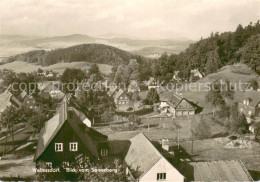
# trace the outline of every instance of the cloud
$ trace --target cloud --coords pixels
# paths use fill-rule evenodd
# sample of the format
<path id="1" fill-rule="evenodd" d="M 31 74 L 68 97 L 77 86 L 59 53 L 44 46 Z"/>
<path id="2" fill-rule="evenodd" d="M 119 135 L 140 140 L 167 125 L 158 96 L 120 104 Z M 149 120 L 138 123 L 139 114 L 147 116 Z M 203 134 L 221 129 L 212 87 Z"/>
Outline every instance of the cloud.
<path id="1" fill-rule="evenodd" d="M 187 37 L 193 39 L 199 39 L 201 36 L 206 37 L 213 31 L 217 31 L 221 32 L 234 30 L 238 24 L 246 25 L 250 22 L 256 22 L 260 17 L 260 1 L 256 0 L 76 0 L 4 0 L 0 1 L 0 30 L 2 34 L 12 34 L 35 35 L 47 36 L 62 35 L 77 33 L 93 35 L 112 33 L 126 34 L 143 38 L 172 38 Z"/>

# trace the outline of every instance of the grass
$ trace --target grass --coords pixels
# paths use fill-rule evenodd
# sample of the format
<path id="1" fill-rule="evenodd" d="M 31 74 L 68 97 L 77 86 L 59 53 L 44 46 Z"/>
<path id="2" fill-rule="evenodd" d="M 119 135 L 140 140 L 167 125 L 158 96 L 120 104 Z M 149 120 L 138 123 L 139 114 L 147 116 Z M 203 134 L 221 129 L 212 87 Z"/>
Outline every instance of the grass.
<path id="1" fill-rule="evenodd" d="M 120 140 L 125 139 L 129 139 L 139 133 L 143 133 L 151 140 L 160 140 L 165 138 L 175 141 L 177 136 L 177 130 L 174 123 L 175 122 L 181 126 L 179 133 L 180 140 L 190 140 L 191 134 L 191 130 L 194 125 L 192 123 L 196 121 L 192 118 L 176 118 L 172 120 L 172 118 L 166 117 L 155 117 L 153 118 L 142 118 L 142 124 L 137 130 L 131 131 L 113 131 L 108 127 L 101 127 L 97 128 L 100 132 L 105 134 L 108 135 L 109 139 L 116 139 Z M 225 132 L 225 128 L 211 120 L 207 120 L 208 123 L 211 127 L 211 134 L 214 135 Z M 150 125 L 149 130 L 148 129 L 147 125 Z"/>
<path id="2" fill-rule="evenodd" d="M 20 61 L 16 61 L 14 62 L 9 63 L 1 65 L 0 66 L 0 70 L 7 69 L 9 69 L 19 73 L 20 72 L 30 73 L 31 72 L 36 71 L 40 68 L 44 70 L 54 70 L 52 71 L 59 73 L 57 74 L 62 74 L 65 69 L 68 68 L 74 68 L 81 69 L 88 68 L 87 64 L 92 64 L 94 63 L 82 62 L 63 63 L 59 63 L 48 66 L 41 66 L 32 64 L 25 62 Z M 101 73 L 107 75 L 110 73 L 111 73 L 112 66 L 104 64 L 97 64 Z"/>

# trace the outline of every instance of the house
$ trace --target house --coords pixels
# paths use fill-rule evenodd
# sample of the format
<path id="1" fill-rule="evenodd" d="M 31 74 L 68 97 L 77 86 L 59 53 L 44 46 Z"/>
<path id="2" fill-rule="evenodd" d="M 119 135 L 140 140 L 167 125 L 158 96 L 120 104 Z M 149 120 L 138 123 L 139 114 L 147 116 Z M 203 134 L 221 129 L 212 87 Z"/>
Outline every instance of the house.
<path id="1" fill-rule="evenodd" d="M 24 91 L 22 91 L 18 98 L 20 102 L 21 102 L 24 107 L 29 108 L 31 109 L 36 108 L 36 101 L 34 97 L 30 95 L 26 95 L 28 94 Z"/>
<path id="2" fill-rule="evenodd" d="M 161 180 L 168 181 L 184 181 L 183 175 L 172 165 L 166 160 L 147 138 L 141 133 L 137 135 L 129 140 L 117 140 L 109 141 L 107 136 L 100 133 L 92 128 L 85 125 L 73 108 L 68 107 L 66 101 L 64 101 L 56 114 L 50 120 L 46 122 L 44 127 L 41 131 L 39 136 L 38 143 L 34 158 L 37 168 L 42 168 L 41 163 L 45 163 L 48 168 L 56 168 L 62 165 L 69 165 L 74 162 L 76 157 L 80 155 L 88 156 L 91 161 L 111 162 L 114 159 L 122 159 L 126 168 L 126 172 L 133 181 L 157 181 Z"/>
<path id="3" fill-rule="evenodd" d="M 48 82 L 38 83 L 39 95 L 41 97 L 45 99 L 53 98 L 56 99 L 60 100 L 64 98 L 65 94 L 61 91 L 59 87 L 60 87 L 60 83 L 58 82 L 46 81 Z"/>
<path id="4" fill-rule="evenodd" d="M 245 167 L 243 163 L 240 161 L 234 160 L 230 160 L 232 161 L 222 161 L 202 162 L 193 162 L 189 163 L 193 166 L 193 179 L 187 179 L 190 181 L 253 181 L 253 180 L 248 171 Z M 192 172 L 188 171 L 186 171 L 190 173 Z"/>
<path id="5" fill-rule="evenodd" d="M 126 155 L 124 160 L 133 176 L 135 181 L 145 182 L 160 181 L 170 181 L 168 182 L 177 181 L 184 181 L 184 176 L 162 156 L 162 155 L 154 146 L 144 134 L 141 133 L 130 139 L 131 144 Z"/>
<path id="6" fill-rule="evenodd" d="M 260 93 L 252 90 L 252 91 L 245 92 L 242 96 L 239 96 L 238 101 L 238 108 L 240 113 L 244 114 L 246 118 L 248 123 L 253 123 L 251 122 L 260 120 Z"/>
<path id="7" fill-rule="evenodd" d="M 193 115 L 195 114 L 195 108 L 191 102 L 184 98 L 179 95 L 175 94 L 174 93 L 172 98 L 171 96 L 171 100 L 163 101 L 161 101 L 158 109 L 163 113 L 166 114 L 174 116 L 172 117 L 177 117 Z"/>
<path id="8" fill-rule="evenodd" d="M 76 156 L 82 154 L 90 157 L 91 160 L 97 160 L 100 158 L 100 154 L 97 149 L 96 145 L 98 141 L 106 141 L 108 137 L 104 135 L 89 127 L 82 122 L 80 118 L 77 114 L 73 109 L 67 107 L 67 103 L 63 102 L 57 113 L 50 120 L 46 122 L 44 127 L 41 131 L 39 136 L 37 148 L 35 153 L 34 160 L 36 163 L 36 167 L 39 167 L 39 163 L 43 162 L 52 167 L 56 167 L 64 164 L 65 162 L 68 163 L 75 161 Z"/>
<path id="9" fill-rule="evenodd" d="M 116 104 L 117 105 L 122 105 L 129 104 L 131 100 L 130 99 L 125 90 L 124 92 L 121 88 L 114 96 L 114 101 Z"/>
<path id="10" fill-rule="evenodd" d="M 201 79 L 205 76 L 200 72 L 197 68 L 190 71 L 190 76 L 189 80 L 192 81 L 198 79 L 196 80 Z"/>
<path id="11" fill-rule="evenodd" d="M 136 92 L 140 92 L 140 88 L 137 81 L 136 80 L 132 80 L 128 87 L 128 92 L 133 92 L 131 93 Z"/>
<path id="12" fill-rule="evenodd" d="M 12 96 L 12 95 L 9 91 L 10 85 L 9 88 L 7 88 L 4 92 L 0 94 L 0 113 L 2 113 L 7 107 L 12 105 L 12 104 L 10 100 Z"/>
<path id="13" fill-rule="evenodd" d="M 174 71 L 173 78 L 175 81 L 180 82 L 181 81 L 181 77 L 180 79 L 178 75 L 179 73 L 179 71 Z"/>
<path id="14" fill-rule="evenodd" d="M 158 89 L 159 87 L 159 86 L 158 82 L 155 78 L 151 77 L 146 84 L 146 85 L 150 91 L 151 87 L 152 88 Z"/>
<path id="15" fill-rule="evenodd" d="M 51 70 L 46 70 L 45 75 L 47 77 L 53 77 L 54 76 L 54 72 Z"/>

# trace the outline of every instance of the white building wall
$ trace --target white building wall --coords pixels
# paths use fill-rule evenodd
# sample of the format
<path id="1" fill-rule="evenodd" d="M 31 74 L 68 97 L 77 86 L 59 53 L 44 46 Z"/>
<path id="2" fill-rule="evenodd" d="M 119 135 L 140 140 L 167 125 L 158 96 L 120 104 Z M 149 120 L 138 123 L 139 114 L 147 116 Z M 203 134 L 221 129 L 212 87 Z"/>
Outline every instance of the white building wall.
<path id="1" fill-rule="evenodd" d="M 162 181 L 171 182 L 183 182 L 184 180 L 184 176 L 169 163 L 166 159 L 162 157 L 145 175 L 138 181 L 143 182 L 157 182 L 157 173 L 166 173 L 166 179 Z"/>

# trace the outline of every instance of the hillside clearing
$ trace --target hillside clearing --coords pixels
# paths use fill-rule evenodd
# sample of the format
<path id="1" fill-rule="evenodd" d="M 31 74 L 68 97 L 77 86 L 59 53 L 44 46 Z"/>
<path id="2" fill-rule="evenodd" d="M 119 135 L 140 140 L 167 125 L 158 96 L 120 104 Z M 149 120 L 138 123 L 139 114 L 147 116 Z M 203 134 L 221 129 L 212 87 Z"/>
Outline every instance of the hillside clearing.
<path id="1" fill-rule="evenodd" d="M 18 73 L 22 72 L 29 73 L 36 71 L 40 68 L 44 70 L 52 70 L 55 72 L 56 72 L 61 75 L 66 68 L 87 69 L 90 67 L 88 66 L 95 63 L 81 62 L 63 63 L 59 63 L 48 66 L 41 66 L 32 64 L 25 62 L 19 61 L 15 61 L 13 62 L 1 65 L 0 66 L 0 70 L 7 69 L 9 69 L 14 71 Z M 101 73 L 107 75 L 110 73 L 111 73 L 112 66 L 104 64 L 97 64 L 99 68 Z"/>

